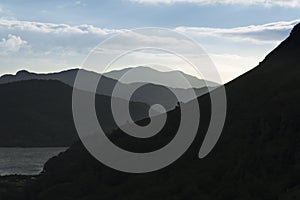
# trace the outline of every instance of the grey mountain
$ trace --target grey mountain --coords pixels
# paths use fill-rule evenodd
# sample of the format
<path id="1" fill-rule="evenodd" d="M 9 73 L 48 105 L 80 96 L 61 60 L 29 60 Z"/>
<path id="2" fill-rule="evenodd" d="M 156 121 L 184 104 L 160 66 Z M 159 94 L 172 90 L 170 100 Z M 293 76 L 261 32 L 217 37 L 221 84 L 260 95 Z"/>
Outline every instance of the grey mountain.
<path id="1" fill-rule="evenodd" d="M 60 72 L 45 74 L 32 73 L 25 70 L 20 71 L 13 75 L 10 74 L 0 77 L 0 84 L 22 81 L 29 80 L 56 80 L 73 87 L 76 76 L 79 70 L 89 78 L 101 76 L 101 79 L 96 93 L 100 95 L 111 96 L 115 86 L 118 82 L 119 92 L 118 97 L 128 101 L 141 102 L 151 105 L 159 103 L 162 103 L 167 110 L 171 110 L 177 105 L 178 99 L 169 91 L 172 90 L 181 97 L 180 101 L 185 102 L 189 101 L 206 93 L 216 87 L 218 85 L 212 82 L 208 82 L 208 87 L 205 86 L 205 81 L 181 72 L 162 72 L 146 67 L 137 67 L 132 76 L 143 77 L 151 81 L 155 77 L 155 81 L 143 82 L 144 81 L 129 83 L 124 83 L 116 81 L 121 77 L 132 68 L 130 68 L 119 71 L 113 71 L 106 73 L 102 76 L 99 74 L 94 72 L 81 69 L 72 69 Z M 175 81 L 180 82 L 178 78 L 179 76 L 183 76 L 196 88 L 187 88 L 189 89 L 171 87 L 172 85 L 176 86 Z M 130 98 L 125 98 L 126 94 L 130 91 L 143 85 L 142 89 L 138 89 Z M 195 93 L 195 96 L 191 95 L 191 91 Z"/>
<path id="2" fill-rule="evenodd" d="M 148 80 L 152 80 L 150 81 L 145 81 L 150 83 L 162 85 L 173 88 L 181 88 L 186 89 L 191 87 L 183 87 L 182 82 L 183 78 L 188 81 L 192 88 L 202 88 L 206 86 L 211 87 L 216 87 L 220 84 L 218 84 L 214 82 L 201 79 L 198 79 L 197 77 L 189 75 L 180 71 L 169 71 L 165 72 L 156 70 L 152 68 L 144 66 L 140 66 L 138 67 L 134 67 L 111 71 L 112 72 L 105 73 L 105 76 L 111 78 L 118 80 L 125 74 L 129 72 L 130 70 L 130 77 L 137 79 L 140 77 L 145 78 L 143 77 L 147 77 Z M 138 82 L 144 82 L 142 79 Z M 123 81 L 120 82 L 127 83 L 129 82 Z"/>

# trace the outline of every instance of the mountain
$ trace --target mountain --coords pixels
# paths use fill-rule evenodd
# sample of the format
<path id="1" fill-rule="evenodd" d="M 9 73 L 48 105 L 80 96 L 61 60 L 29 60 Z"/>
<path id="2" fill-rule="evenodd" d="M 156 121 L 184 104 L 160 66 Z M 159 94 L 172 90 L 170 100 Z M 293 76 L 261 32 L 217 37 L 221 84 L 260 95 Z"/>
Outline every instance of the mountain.
<path id="1" fill-rule="evenodd" d="M 59 81 L 49 80 L 29 80 L 4 84 L 0 84 L 0 92 L 1 96 L 0 101 L 0 119 L 1 123 L 0 130 L 0 147 L 38 147 L 69 146 L 79 139 L 73 122 L 72 109 L 72 88 L 69 86 Z M 110 107 L 111 101 L 111 97 L 102 95 L 96 95 L 96 109 L 98 114 L 105 117 L 99 117 L 99 120 L 103 126 L 104 131 L 110 132 L 117 127 L 112 117 Z M 136 102 L 130 102 L 133 111 L 131 114 L 137 119 L 142 119 L 148 116 L 149 106 L 145 104 Z M 126 100 L 117 99 L 120 104 Z M 126 120 L 121 122 L 125 124 Z"/>
<path id="2" fill-rule="evenodd" d="M 177 88 L 188 89 L 188 87 L 184 87 L 181 83 L 183 78 L 189 82 L 192 88 L 202 88 L 206 86 L 211 87 L 217 87 L 219 84 L 209 81 L 205 81 L 197 78 L 193 76 L 187 74 L 180 71 L 168 71 L 164 72 L 155 70 L 153 68 L 142 66 L 138 66 L 140 67 L 132 68 L 127 68 L 120 70 L 116 70 L 108 72 L 104 74 L 105 76 L 113 79 L 118 80 L 125 74 L 130 71 L 130 79 L 128 80 L 134 80 L 139 78 L 140 77 L 147 77 L 147 78 L 152 81 L 146 81 L 153 84 L 156 84 L 166 86 L 172 88 Z M 122 83 L 130 83 L 126 81 Z M 139 81 L 137 82 L 143 82 L 143 80 Z"/>
<path id="3" fill-rule="evenodd" d="M 203 96 L 198 99 L 201 110 L 200 127 L 195 141 L 186 153 L 177 161 L 171 165 L 157 172 L 142 174 L 130 174 L 119 172 L 109 168 L 95 160 L 83 147 L 79 141 L 64 153 L 49 160 L 45 165 L 44 172 L 34 183 L 30 184 L 24 198 L 31 199 L 120 199 L 214 199 L 300 199 L 300 131 L 299 127 L 300 117 L 300 78 L 300 24 L 294 28 L 289 37 L 265 58 L 257 67 L 226 85 L 228 100 L 228 114 L 222 136 L 213 151 L 205 159 L 198 159 L 197 155 L 210 119 L 210 100 L 208 95 Z M 135 147 L 137 151 L 149 150 L 152 144 L 166 143 L 173 138 L 171 132 L 176 132 L 176 123 L 180 117 L 178 108 L 168 114 L 169 121 L 156 138 L 147 145 L 143 143 Z M 113 140 L 127 148 L 131 148 L 132 144 L 127 145 L 129 140 L 123 136 Z M 119 135 L 121 130 L 116 130 L 114 134 Z"/>
<path id="4" fill-rule="evenodd" d="M 130 77 L 138 79 L 138 77 L 148 77 L 149 81 L 146 83 L 151 83 L 155 85 L 160 85 L 172 88 L 188 89 L 181 85 L 182 79 L 183 77 L 191 84 L 192 88 L 214 87 L 217 87 L 219 84 L 209 81 L 205 81 L 184 73 L 180 71 L 171 71 L 165 72 L 159 71 L 149 67 L 140 66 L 133 68 L 127 68 L 120 70 L 114 70 L 103 74 L 106 82 L 118 80 L 126 73 L 131 70 Z M 98 75 L 94 72 L 81 69 L 71 69 L 66 71 L 44 74 L 40 74 L 31 72 L 24 70 L 19 71 L 15 75 L 9 74 L 4 75 L 0 77 L 0 84 L 19 81 L 36 79 L 39 80 L 58 80 L 72 87 L 78 70 L 82 70 L 92 75 Z M 140 82 L 146 82 L 141 80 Z M 138 80 L 134 82 L 139 82 Z M 128 83 L 129 82 L 123 82 Z"/>
<path id="5" fill-rule="evenodd" d="M 24 70 L 22 70 L 16 73 L 15 75 L 9 74 L 4 75 L 0 77 L 0 84 L 15 82 L 29 80 L 57 80 L 62 82 L 70 86 L 72 86 L 74 83 L 74 78 L 75 78 L 78 71 L 78 69 L 70 69 L 72 70 L 68 70 L 60 72 L 54 73 L 44 74 L 40 74 L 34 73 Z"/>
<path id="6" fill-rule="evenodd" d="M 145 67 L 137 67 L 135 71 L 139 73 L 137 77 L 149 78 L 153 79 L 155 76 L 158 83 L 160 79 L 165 80 L 161 83 L 166 83 L 166 85 L 162 85 L 152 82 L 146 82 L 120 83 L 118 84 L 120 93 L 118 96 L 125 97 L 128 92 L 145 84 L 147 84 L 129 99 L 125 99 L 123 100 L 138 102 L 142 102 L 149 105 L 153 105 L 157 102 L 163 102 L 167 111 L 174 109 L 177 104 L 177 100 L 174 96 L 169 94 L 167 88 L 171 89 L 181 96 L 184 103 L 196 98 L 190 95 L 192 89 L 197 97 L 202 95 L 215 88 L 218 84 L 208 81 L 206 86 L 204 81 L 180 72 L 161 72 Z M 83 73 L 85 73 L 87 77 L 93 77 L 101 75 L 94 72 L 81 69 L 73 69 L 55 73 L 43 74 L 32 73 L 25 70 L 17 72 L 16 75 L 5 75 L 0 78 L 0 84 L 8 83 L 27 80 L 57 80 L 70 86 L 73 87 L 76 76 L 79 70 Z M 117 75 L 123 74 L 131 69 L 126 69 L 122 71 L 113 71 L 101 76 L 101 80 L 97 92 L 98 95 L 112 96 L 112 92 L 118 81 L 107 76 L 111 76 L 118 79 Z M 178 74 L 179 74 L 187 78 L 187 80 L 191 81 L 191 84 L 199 86 L 199 88 L 173 88 L 168 86 L 169 83 L 179 81 Z M 177 87 L 181 85 L 177 83 Z M 134 76 L 138 74 L 133 73 Z"/>
<path id="7" fill-rule="evenodd" d="M 0 135 L 4 139 L 0 141 L 0 146 L 4 147 L 12 147 L 63 146 L 69 146 L 78 139 L 75 127 L 73 123 L 72 112 L 71 108 L 72 102 L 72 87 L 79 68 L 58 73 L 44 74 L 36 74 L 25 71 L 21 71 L 14 75 L 5 75 L 0 78 L 0 91 L 1 97 L 0 102 L 1 112 L 0 119 L 3 123 L 0 128 Z M 134 114 L 133 119 L 140 119 L 148 117 L 148 108 L 158 102 L 162 103 L 167 111 L 174 109 L 177 104 L 177 98 L 165 86 L 157 85 L 151 83 L 141 86 L 145 83 L 135 83 L 127 84 L 119 83 L 120 87 L 121 97 L 126 95 L 130 89 L 142 86 L 128 99 L 115 98 L 120 102 L 132 102 L 131 105 L 140 105 L 132 107 L 131 112 Z M 102 118 L 104 128 L 106 132 L 110 132 L 117 127 L 111 115 L 110 104 L 113 89 L 117 83 L 116 80 L 102 76 L 97 89 L 99 109 L 101 116 L 107 116 Z M 184 102 L 192 99 L 188 95 L 192 89 L 175 89 L 171 88 L 183 97 Z M 194 89 L 197 96 L 205 94 L 209 88 Z M 88 77 L 101 76 L 93 72 L 82 70 Z M 127 121 L 123 119 L 123 125 Z"/>

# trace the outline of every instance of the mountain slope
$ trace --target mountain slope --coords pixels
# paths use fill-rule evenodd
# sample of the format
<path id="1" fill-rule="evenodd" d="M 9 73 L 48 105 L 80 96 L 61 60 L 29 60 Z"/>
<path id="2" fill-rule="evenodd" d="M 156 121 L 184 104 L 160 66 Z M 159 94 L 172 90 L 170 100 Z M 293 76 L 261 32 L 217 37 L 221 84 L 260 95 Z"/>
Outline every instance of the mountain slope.
<path id="1" fill-rule="evenodd" d="M 204 81 L 180 72 L 181 73 L 173 72 L 160 72 L 153 69 L 142 67 L 137 67 L 136 72 L 138 73 L 138 77 L 154 79 L 160 80 L 164 76 L 165 81 L 160 84 L 153 81 L 148 83 L 146 82 L 121 83 L 118 84 L 121 94 L 118 96 L 124 96 L 133 88 L 137 88 L 145 84 L 147 85 L 130 99 L 124 99 L 128 101 L 141 102 L 150 105 L 154 105 L 158 100 L 163 101 L 167 111 L 174 109 L 177 104 L 177 99 L 173 97 L 166 92 L 166 88 L 172 89 L 175 93 L 179 94 L 183 97 L 182 102 L 188 102 L 194 98 L 189 95 L 193 89 L 197 97 L 203 95 L 218 85 L 212 82 L 208 82 L 209 86 L 206 86 Z M 20 71 L 15 75 L 5 75 L 0 78 L 0 84 L 9 83 L 27 80 L 57 80 L 70 86 L 73 87 L 76 76 L 79 70 L 84 73 L 89 77 L 100 77 L 100 75 L 94 72 L 81 69 L 73 69 L 55 73 L 41 74 L 32 73 L 24 70 Z M 108 96 L 112 96 L 112 92 L 117 83 L 118 78 L 130 69 L 125 69 L 121 71 L 115 71 L 109 72 L 101 77 L 100 88 L 99 86 L 96 94 Z M 180 88 L 181 84 L 180 79 L 178 79 L 179 74 L 190 80 L 192 85 L 200 86 L 198 88 Z M 174 87 L 172 88 L 167 84 L 171 81 L 174 86 L 179 86 L 179 88 Z M 109 76 L 116 78 L 115 79 L 107 77 Z M 135 72 L 133 76 L 137 75 Z M 166 85 L 162 84 L 166 82 Z"/>
<path id="2" fill-rule="evenodd" d="M 29 80 L 4 84 L 0 84 L 0 111 L 1 109 L 0 118 L 1 123 L 0 130 L 0 147 L 32 147 L 69 146 L 79 139 L 73 122 L 72 109 L 72 88 L 58 81 L 48 80 Z M 97 95 L 96 100 L 96 109 L 100 116 L 107 116 L 104 118 L 99 118 L 105 131 L 110 132 L 117 127 L 111 117 L 110 104 L 112 98 L 102 95 Z M 131 103 L 134 112 L 132 114 L 138 119 L 146 118 L 147 105 L 140 103 Z M 121 99 L 117 99 L 117 101 L 126 101 Z"/>
<path id="3" fill-rule="evenodd" d="M 173 71 L 161 72 L 149 67 L 140 66 L 135 68 L 132 70 L 134 68 L 127 68 L 120 70 L 116 70 L 108 72 L 104 74 L 105 76 L 113 79 L 118 80 L 125 74 L 131 70 L 130 74 L 130 78 L 131 77 L 138 79 L 139 77 L 143 77 L 147 76 L 151 81 L 150 83 L 162 85 L 173 88 L 179 88 L 188 89 L 181 85 L 182 79 L 183 78 L 184 78 L 189 81 L 190 85 L 191 83 L 192 88 L 202 88 L 206 85 L 209 87 L 215 87 L 219 85 L 219 84 L 209 81 L 205 81 L 184 73 L 180 71 Z"/>
<path id="4" fill-rule="evenodd" d="M 99 163 L 87 153 L 80 143 L 73 146 L 63 154 L 48 161 L 45 167 L 45 171 L 37 181 L 37 182 L 29 187 L 31 191 L 26 194 L 29 198 L 40 199 L 145 199 L 280 199 L 299 199 L 300 177 L 300 132 L 299 128 L 300 116 L 300 81 L 298 77 L 300 73 L 300 25 L 296 25 L 289 38 L 280 45 L 256 68 L 226 85 L 228 100 L 228 114 L 223 132 L 220 140 L 214 149 L 206 158 L 199 160 L 197 156 L 203 136 L 209 120 L 210 112 L 207 108 L 210 104 L 208 95 L 199 98 L 199 104 L 202 109 L 200 125 L 198 136 L 188 152 L 181 158 L 170 166 L 157 172 L 144 174 L 127 174 L 115 171 Z M 174 111 L 168 113 L 171 122 L 162 130 L 162 135 L 154 140 L 150 145 L 163 141 L 171 140 L 170 132 L 176 131 L 176 127 L 170 125 L 175 124 L 179 117 L 178 108 Z M 128 139 L 122 137 L 114 141 L 126 146 Z M 144 144 L 135 148 L 142 151 L 148 148 Z M 121 134 L 119 130 L 114 134 Z"/>
<path id="5" fill-rule="evenodd" d="M 148 67 L 139 66 L 134 68 L 134 69 L 129 76 L 138 78 L 139 77 L 149 76 L 152 81 L 148 83 L 174 88 L 180 88 L 183 86 L 179 83 L 183 80 L 180 79 L 183 77 L 190 82 L 193 88 L 201 88 L 206 86 L 211 87 L 215 87 L 219 85 L 219 84 L 213 82 L 201 80 L 197 78 L 179 71 L 162 72 Z M 0 77 L 0 84 L 19 81 L 36 79 L 41 80 L 58 80 L 68 85 L 73 86 L 76 75 L 79 69 L 71 69 L 60 72 L 45 74 L 40 74 L 29 72 L 25 70 L 21 70 L 14 75 L 10 74 L 4 75 Z M 111 82 L 109 81 L 119 80 L 124 74 L 133 69 L 133 68 L 126 68 L 121 70 L 115 70 L 102 74 L 108 79 L 104 82 Z M 90 71 L 88 71 L 81 69 L 87 73 L 91 74 L 96 75 L 97 73 Z M 186 87 L 181 89 L 187 89 Z M 164 78 L 168 77 L 168 79 Z"/>

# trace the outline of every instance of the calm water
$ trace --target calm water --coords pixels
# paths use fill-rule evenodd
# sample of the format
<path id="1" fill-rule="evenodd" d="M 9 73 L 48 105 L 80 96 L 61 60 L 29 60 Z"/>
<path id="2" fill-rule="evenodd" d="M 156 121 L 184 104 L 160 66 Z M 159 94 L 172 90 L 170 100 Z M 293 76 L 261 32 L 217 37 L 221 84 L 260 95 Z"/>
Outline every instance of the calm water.
<path id="1" fill-rule="evenodd" d="M 0 175 L 9 175 L 13 174 L 26 175 L 34 175 L 39 174 L 42 170 L 45 163 L 48 159 L 66 150 L 66 148 L 0 148 Z"/>

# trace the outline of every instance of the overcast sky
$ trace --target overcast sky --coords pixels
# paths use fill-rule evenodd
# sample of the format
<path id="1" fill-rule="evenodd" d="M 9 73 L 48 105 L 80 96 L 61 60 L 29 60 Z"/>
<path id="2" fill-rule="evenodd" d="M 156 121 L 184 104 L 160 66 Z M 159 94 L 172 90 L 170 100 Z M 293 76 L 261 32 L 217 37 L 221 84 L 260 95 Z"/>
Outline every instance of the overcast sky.
<path id="1" fill-rule="evenodd" d="M 37 72 L 52 72 L 71 68 L 80 67 L 90 50 L 105 39 L 128 29 L 147 27 L 163 27 L 178 31 L 187 35 L 199 43 L 212 59 L 220 72 L 224 82 L 228 81 L 254 67 L 275 47 L 287 36 L 294 25 L 300 22 L 300 0 L 219 0 L 121 0 L 99 1 L 93 0 L 42 1 L 36 0 L 0 1 L 0 74 L 13 73 L 22 69 Z"/>

